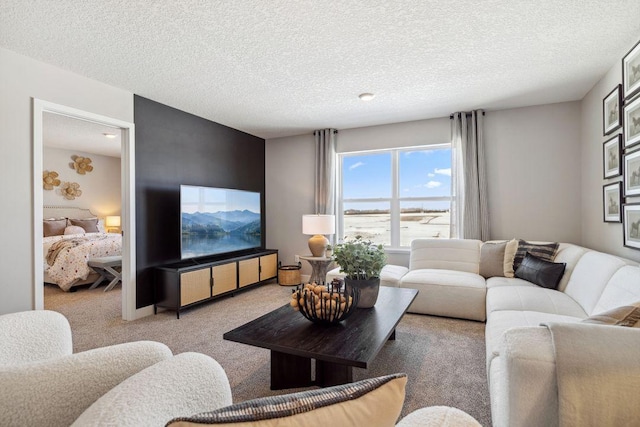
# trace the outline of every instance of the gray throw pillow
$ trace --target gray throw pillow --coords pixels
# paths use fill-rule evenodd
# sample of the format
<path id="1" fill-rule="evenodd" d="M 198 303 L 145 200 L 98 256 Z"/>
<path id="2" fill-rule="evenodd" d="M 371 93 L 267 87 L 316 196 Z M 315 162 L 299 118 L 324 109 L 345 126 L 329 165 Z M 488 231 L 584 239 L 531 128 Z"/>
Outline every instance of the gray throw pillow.
<path id="1" fill-rule="evenodd" d="M 480 257 L 479 274 L 485 278 L 496 277 L 504 277 L 504 266 L 505 250 L 508 242 L 501 242 L 499 243 L 483 243 L 481 247 Z"/>
<path id="2" fill-rule="evenodd" d="M 556 289 L 564 273 L 566 265 L 565 263 L 553 263 L 537 257 L 529 253 L 527 253 L 519 267 L 515 272 L 515 277 L 523 279 L 542 287 L 552 289 Z"/>

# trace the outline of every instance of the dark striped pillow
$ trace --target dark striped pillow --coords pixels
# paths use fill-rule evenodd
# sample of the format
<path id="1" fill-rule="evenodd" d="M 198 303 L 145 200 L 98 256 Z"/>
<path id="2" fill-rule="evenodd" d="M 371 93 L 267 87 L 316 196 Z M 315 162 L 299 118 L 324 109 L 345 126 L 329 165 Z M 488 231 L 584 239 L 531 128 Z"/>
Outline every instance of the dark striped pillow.
<path id="1" fill-rule="evenodd" d="M 527 253 L 529 253 L 541 259 L 548 261 L 553 262 L 559 246 L 558 242 L 550 243 L 545 243 L 539 244 L 530 243 L 524 240 L 520 239 L 518 243 L 518 248 L 514 257 L 513 270 L 516 271 L 525 257 Z"/>
<path id="2" fill-rule="evenodd" d="M 166 426 L 181 427 L 203 425 L 219 425 L 230 426 L 236 423 L 246 424 L 259 422 L 263 425 L 283 426 L 304 425 L 324 425 L 328 419 L 334 419 L 338 424 L 358 415 L 358 425 L 394 425 L 400 414 L 405 396 L 406 374 L 401 373 L 363 380 L 357 382 L 336 386 L 271 397 L 265 397 L 239 403 L 212 411 L 186 417 L 174 418 Z M 323 408 L 330 411 L 319 412 Z"/>

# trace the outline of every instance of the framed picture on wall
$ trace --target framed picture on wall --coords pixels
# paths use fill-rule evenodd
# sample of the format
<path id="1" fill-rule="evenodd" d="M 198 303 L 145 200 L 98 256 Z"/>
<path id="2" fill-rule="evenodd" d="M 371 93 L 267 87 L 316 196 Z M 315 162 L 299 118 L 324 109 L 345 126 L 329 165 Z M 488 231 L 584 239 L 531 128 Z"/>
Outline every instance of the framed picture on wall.
<path id="1" fill-rule="evenodd" d="M 624 105 L 624 149 L 626 149 L 640 143 L 640 96 Z"/>
<path id="2" fill-rule="evenodd" d="M 603 175 L 605 179 L 622 175 L 622 143 L 621 145 L 622 136 L 619 134 L 603 143 Z"/>
<path id="3" fill-rule="evenodd" d="M 640 41 L 622 58 L 622 67 L 623 95 L 625 100 L 630 98 L 640 91 Z"/>
<path id="4" fill-rule="evenodd" d="M 621 127 L 622 123 L 621 109 L 622 105 L 622 90 L 621 85 L 617 85 L 603 100 L 603 134 L 608 135 Z"/>
<path id="5" fill-rule="evenodd" d="M 623 237 L 624 246 L 637 249 L 640 249 L 640 203 L 635 203 L 631 204 L 627 204 L 623 205 L 623 227 L 624 239 Z"/>
<path id="6" fill-rule="evenodd" d="M 621 182 L 617 182 L 603 186 L 603 218 L 604 222 L 613 222 L 617 223 L 621 222 L 622 215 L 621 212 L 622 201 L 621 190 Z"/>
<path id="7" fill-rule="evenodd" d="M 624 197 L 640 195 L 640 150 L 624 154 Z"/>

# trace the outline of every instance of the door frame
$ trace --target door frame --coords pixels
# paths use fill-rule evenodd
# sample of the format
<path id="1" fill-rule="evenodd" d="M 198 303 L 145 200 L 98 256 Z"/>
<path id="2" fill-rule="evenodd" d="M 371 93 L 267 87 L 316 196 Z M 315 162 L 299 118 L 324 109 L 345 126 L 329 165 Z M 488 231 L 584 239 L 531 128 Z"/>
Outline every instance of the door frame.
<path id="1" fill-rule="evenodd" d="M 43 116 L 45 112 L 57 114 L 121 129 L 121 228 L 123 237 L 122 246 L 122 319 L 127 320 L 134 320 L 152 313 L 152 306 L 136 310 L 136 268 L 135 245 L 136 238 L 135 227 L 135 124 L 35 98 L 33 102 L 33 225 L 34 240 L 33 255 L 34 298 L 33 305 L 34 309 L 44 309 L 44 273 L 43 268 L 44 258 L 42 249 L 43 243 L 43 188 L 41 183 L 43 167 Z"/>

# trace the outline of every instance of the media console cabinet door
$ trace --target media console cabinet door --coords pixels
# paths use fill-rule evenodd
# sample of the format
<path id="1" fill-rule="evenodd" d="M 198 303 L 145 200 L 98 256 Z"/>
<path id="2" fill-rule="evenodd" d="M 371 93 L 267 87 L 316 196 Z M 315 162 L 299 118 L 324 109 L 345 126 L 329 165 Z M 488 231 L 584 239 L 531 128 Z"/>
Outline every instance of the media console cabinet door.
<path id="1" fill-rule="evenodd" d="M 260 280 L 263 280 L 277 276 L 277 253 L 263 256 L 260 257 Z"/>
<path id="2" fill-rule="evenodd" d="M 227 264 L 212 266 L 213 288 L 213 296 L 221 294 L 226 292 L 235 290 L 237 287 L 237 275 L 236 262 L 232 262 Z"/>
<path id="3" fill-rule="evenodd" d="M 258 257 L 249 259 L 238 261 L 239 273 L 239 287 L 244 287 L 256 283 L 260 281 L 260 274 L 259 272 L 260 262 Z"/>
<path id="4" fill-rule="evenodd" d="M 211 269 L 208 267 L 203 269 L 186 272 L 180 274 L 180 306 L 184 306 L 211 297 Z"/>

